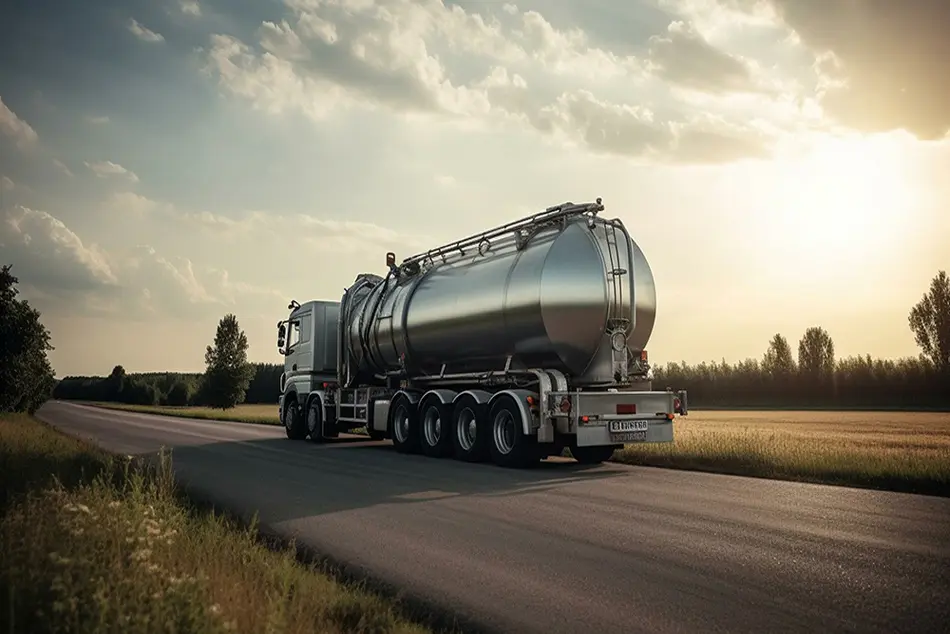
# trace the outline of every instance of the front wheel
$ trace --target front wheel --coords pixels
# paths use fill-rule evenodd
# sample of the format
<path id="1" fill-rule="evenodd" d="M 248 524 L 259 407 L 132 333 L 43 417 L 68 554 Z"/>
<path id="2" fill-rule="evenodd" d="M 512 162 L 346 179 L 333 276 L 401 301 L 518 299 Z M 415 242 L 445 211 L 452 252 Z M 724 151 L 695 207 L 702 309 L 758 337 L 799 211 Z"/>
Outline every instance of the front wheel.
<path id="1" fill-rule="evenodd" d="M 301 440 L 305 438 L 307 434 L 306 424 L 301 415 L 300 408 L 295 395 L 287 406 L 285 414 L 285 431 L 288 438 L 294 440 Z"/>
<path id="2" fill-rule="evenodd" d="M 322 443 L 325 441 L 324 432 L 324 420 L 323 401 L 318 397 L 313 397 L 307 408 L 307 427 L 310 440 L 315 443 Z"/>
<path id="3" fill-rule="evenodd" d="M 489 445 L 493 461 L 499 466 L 513 468 L 521 468 L 536 465 L 540 459 L 536 436 L 525 434 L 524 429 L 524 414 L 512 395 L 504 394 L 491 406 L 490 415 L 491 441 Z"/>

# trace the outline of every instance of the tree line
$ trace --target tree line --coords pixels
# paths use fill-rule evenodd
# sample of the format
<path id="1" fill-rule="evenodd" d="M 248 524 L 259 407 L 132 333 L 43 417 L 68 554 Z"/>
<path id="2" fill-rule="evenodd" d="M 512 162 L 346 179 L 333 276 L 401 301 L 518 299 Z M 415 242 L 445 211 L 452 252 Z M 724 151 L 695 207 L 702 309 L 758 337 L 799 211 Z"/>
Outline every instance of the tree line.
<path id="1" fill-rule="evenodd" d="M 833 337 L 819 325 L 808 328 L 798 342 L 796 353 L 782 333 L 774 334 L 761 359 L 749 359 L 736 363 L 667 363 L 654 367 L 654 388 L 688 389 L 691 407 L 804 407 L 950 409 L 950 278 L 941 270 L 908 316 L 908 324 L 921 351 L 920 356 L 894 360 L 874 359 L 868 355 L 836 358 Z M 206 347 L 204 373 L 157 372 L 129 374 L 118 364 L 108 376 L 69 376 L 56 382 L 46 354 L 51 349 L 49 333 L 40 321 L 40 314 L 25 301 L 16 299 L 16 279 L 7 265 L 0 269 L 0 411 L 34 411 L 50 397 L 67 400 L 110 401 L 144 405 L 207 406 L 227 409 L 241 403 L 277 403 L 282 365 L 247 362 L 248 341 L 234 314 L 225 315 L 219 322 L 213 344 Z"/>

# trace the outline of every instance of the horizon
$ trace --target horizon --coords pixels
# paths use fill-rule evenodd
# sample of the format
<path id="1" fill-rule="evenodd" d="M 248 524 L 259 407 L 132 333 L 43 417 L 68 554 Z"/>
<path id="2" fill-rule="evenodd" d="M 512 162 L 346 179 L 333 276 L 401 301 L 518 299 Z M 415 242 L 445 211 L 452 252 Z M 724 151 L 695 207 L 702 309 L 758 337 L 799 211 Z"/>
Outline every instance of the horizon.
<path id="1" fill-rule="evenodd" d="M 802 0 L 595 0 L 581 9 L 565 0 L 506 2 L 389 0 L 382 9 L 370 0 L 284 0 L 266 4 L 213 0 L 108 1 L 81 7 L 59 0 L 13 6 L 0 30 L 0 51 L 9 62 L 0 86 L 0 264 L 12 264 L 20 292 L 51 332 L 55 376 L 106 376 L 116 364 L 130 373 L 204 371 L 203 353 L 224 313 L 235 313 L 250 342 L 249 361 L 282 365 L 275 330 L 289 300 L 335 299 L 360 273 L 384 271 L 387 250 L 402 258 L 566 201 L 604 200 L 604 216 L 621 218 L 650 263 L 657 287 L 657 321 L 647 348 L 651 364 L 760 361 L 774 333 L 782 333 L 795 353 L 806 328 L 819 325 L 831 335 L 836 358 L 861 357 L 895 361 L 921 356 L 907 318 L 937 273 L 950 265 L 950 137 L 950 76 L 940 67 L 950 48 L 941 27 L 950 21 L 950 4 L 938 1 L 838 5 Z"/>

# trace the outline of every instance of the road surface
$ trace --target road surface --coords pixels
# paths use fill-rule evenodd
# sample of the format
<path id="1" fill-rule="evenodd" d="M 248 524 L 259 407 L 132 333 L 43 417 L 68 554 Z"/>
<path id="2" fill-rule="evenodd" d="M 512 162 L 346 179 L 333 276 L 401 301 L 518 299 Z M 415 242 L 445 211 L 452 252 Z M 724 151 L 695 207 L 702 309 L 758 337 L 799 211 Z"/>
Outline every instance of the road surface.
<path id="1" fill-rule="evenodd" d="M 944 632 L 950 615 L 950 499 L 611 464 L 587 469 L 572 463 L 548 464 L 529 472 L 397 454 L 388 442 L 314 444 L 286 439 L 280 427 L 169 418 L 50 401 L 37 415 L 68 433 L 93 440 L 113 451 L 137 455 L 170 446 L 176 471 L 199 492 L 240 513 L 258 512 L 262 524 L 447 607 L 491 629 L 509 632 L 657 633 L 674 632 Z"/>

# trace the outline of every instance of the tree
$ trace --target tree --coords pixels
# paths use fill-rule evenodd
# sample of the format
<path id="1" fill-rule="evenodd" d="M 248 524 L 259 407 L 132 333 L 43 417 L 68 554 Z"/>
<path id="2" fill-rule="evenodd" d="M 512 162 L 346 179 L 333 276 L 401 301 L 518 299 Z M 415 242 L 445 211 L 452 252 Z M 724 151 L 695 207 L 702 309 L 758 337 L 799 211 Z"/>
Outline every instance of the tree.
<path id="1" fill-rule="evenodd" d="M 833 373 L 835 356 L 833 341 L 827 331 L 820 327 L 815 326 L 807 329 L 799 343 L 798 356 L 799 369 L 803 374 L 814 377 Z"/>
<path id="2" fill-rule="evenodd" d="M 769 374 L 773 376 L 787 376 L 792 374 L 795 368 L 795 364 L 790 346 L 786 338 L 778 332 L 771 339 L 763 360 L 763 369 Z"/>
<path id="3" fill-rule="evenodd" d="M 50 342 L 50 333 L 40 321 L 40 313 L 25 300 L 17 300 L 19 279 L 10 273 L 11 265 L 4 265 L 0 270 L 0 412 L 24 412 L 32 414 L 49 399 L 55 383 L 55 377 L 46 353 L 54 349 Z"/>
<path id="4" fill-rule="evenodd" d="M 229 409 L 244 401 L 253 372 L 253 366 L 247 362 L 248 341 L 244 332 L 240 330 L 236 316 L 228 314 L 219 321 L 213 346 L 207 346 L 205 357 L 207 368 L 205 374 L 205 395 L 208 405 L 215 408 Z"/>
<path id="5" fill-rule="evenodd" d="M 930 289 L 911 310 L 908 319 L 910 327 L 915 336 L 916 343 L 920 346 L 923 352 L 941 372 L 950 372 L 950 279 L 945 271 L 940 270 L 931 282 Z"/>

